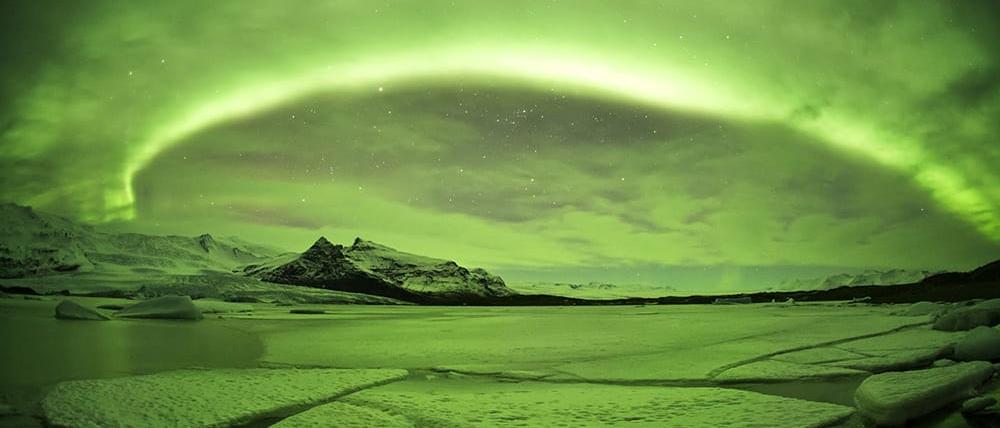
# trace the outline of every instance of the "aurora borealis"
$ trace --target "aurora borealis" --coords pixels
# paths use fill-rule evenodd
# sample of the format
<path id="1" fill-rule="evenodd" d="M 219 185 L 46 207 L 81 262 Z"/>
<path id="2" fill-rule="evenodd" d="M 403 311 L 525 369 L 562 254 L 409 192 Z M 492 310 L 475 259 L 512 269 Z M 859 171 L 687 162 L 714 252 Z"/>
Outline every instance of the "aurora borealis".
<path id="1" fill-rule="evenodd" d="M 0 198 L 111 227 L 153 233 L 219 233 L 299 251 L 320 233 L 344 242 L 358 235 L 409 251 L 487 267 L 514 278 L 546 278 L 666 281 L 671 272 L 706 271 L 736 287 L 749 286 L 751 271 L 867 268 L 968 269 L 1000 255 L 1000 12 L 991 2 L 909 1 L 674 1 L 146 2 L 8 2 L 2 23 L 4 64 L 0 77 Z"/>

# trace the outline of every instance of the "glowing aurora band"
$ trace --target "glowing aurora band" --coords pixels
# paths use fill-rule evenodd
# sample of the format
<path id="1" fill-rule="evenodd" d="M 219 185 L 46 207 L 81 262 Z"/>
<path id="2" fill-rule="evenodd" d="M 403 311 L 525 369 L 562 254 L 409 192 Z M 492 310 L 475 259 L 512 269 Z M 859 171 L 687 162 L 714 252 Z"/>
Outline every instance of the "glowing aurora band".
<path id="1" fill-rule="evenodd" d="M 606 59 L 599 60 L 565 50 L 550 51 L 520 47 L 489 47 L 478 45 L 473 48 L 463 48 L 375 55 L 371 58 L 318 66 L 295 76 L 245 86 L 234 92 L 196 103 L 173 120 L 156 129 L 131 153 L 122 176 L 122 188 L 110 190 L 106 198 L 111 219 L 135 218 L 133 180 L 158 154 L 199 131 L 231 120 L 256 114 L 317 92 L 385 88 L 416 81 L 454 77 L 506 80 L 532 85 L 541 90 L 585 91 L 591 95 L 637 103 L 656 108 L 668 108 L 702 112 L 743 120 L 786 122 L 791 110 L 777 103 L 759 102 L 768 99 L 745 88 L 721 90 L 715 85 L 700 80 L 693 74 L 672 70 L 650 69 Z M 795 121 L 791 125 L 822 143 L 855 153 L 910 176 L 916 184 L 927 190 L 940 205 L 976 227 L 984 236 L 1000 241 L 1000 221 L 986 196 L 968 184 L 961 173 L 932 159 L 918 143 L 904 135 L 892 135 L 859 125 L 862 121 L 834 114 L 826 114 L 812 121 Z"/>

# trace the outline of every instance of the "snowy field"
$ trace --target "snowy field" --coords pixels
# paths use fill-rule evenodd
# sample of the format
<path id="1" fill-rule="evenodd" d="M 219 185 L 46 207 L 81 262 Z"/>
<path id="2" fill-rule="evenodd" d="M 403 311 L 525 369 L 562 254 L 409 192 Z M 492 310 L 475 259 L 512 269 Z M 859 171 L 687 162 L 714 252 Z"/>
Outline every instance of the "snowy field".
<path id="1" fill-rule="evenodd" d="M 966 333 L 931 330 L 931 314 L 905 316 L 907 306 L 877 306 L 858 304 L 765 304 L 714 306 L 450 307 L 323 305 L 295 306 L 197 301 L 206 319 L 199 321 L 116 319 L 109 321 L 65 321 L 51 316 L 59 298 L 0 298 L 0 397 L 6 413 L 0 420 L 4 426 L 41 425 L 43 420 L 67 426 L 110 426 L 115 420 L 142 426 L 176 426 L 186 419 L 193 426 L 447 426 L 861 426 L 854 403 L 855 388 L 873 373 L 922 369 L 947 356 Z M 946 409 L 918 419 L 917 426 L 966 426 L 956 411 Z M 960 363 L 951 370 L 979 383 L 993 374 L 989 364 L 972 367 Z M 116 299 L 71 298 L 87 308 L 132 303 Z M 222 395 L 229 398 L 216 404 L 205 399 Z M 986 385 L 985 394 L 996 396 L 995 386 Z"/>

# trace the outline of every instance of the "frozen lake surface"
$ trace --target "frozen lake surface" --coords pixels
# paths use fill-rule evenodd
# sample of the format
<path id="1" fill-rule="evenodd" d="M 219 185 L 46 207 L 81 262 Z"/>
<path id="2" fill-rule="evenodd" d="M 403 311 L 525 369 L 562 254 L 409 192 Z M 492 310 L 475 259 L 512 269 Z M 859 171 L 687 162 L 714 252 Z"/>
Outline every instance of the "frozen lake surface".
<path id="1" fill-rule="evenodd" d="M 243 380 L 232 369 L 367 369 L 326 374 L 341 377 L 350 388 L 294 400 L 287 406 L 262 407 L 249 396 L 246 409 L 233 409 L 220 424 L 303 426 L 333 418 L 345 426 L 354 421 L 404 426 L 665 426 L 822 426 L 854 424 L 851 394 L 859 382 L 873 372 L 928 365 L 965 333 L 930 330 L 928 316 L 897 316 L 901 307 L 841 304 L 764 304 L 742 305 L 535 307 L 298 306 L 324 314 L 289 314 L 289 307 L 261 304 L 199 303 L 214 310 L 202 321 L 127 320 L 97 321 L 62 321 L 51 316 L 58 299 L 0 299 L 0 371 L 3 399 L 21 414 L 0 419 L 9 425 L 41 420 L 43 398 L 61 381 L 145 376 L 115 384 L 68 384 L 54 405 L 92 400 L 85 408 L 107 405 L 106 414 L 124 415 L 111 398 L 73 396 L 73 390 L 136 390 L 126 395 L 158 404 L 160 416 L 183 413 L 169 404 L 183 403 L 145 394 L 213 395 L 211 380 L 187 389 L 174 386 L 191 373 L 177 370 L 197 368 L 199 377 L 227 376 L 228 382 L 259 384 L 255 374 Z M 72 298 L 87 307 L 126 302 L 112 299 Z M 168 424 L 154 412 L 137 416 L 147 425 Z M 404 369 L 408 375 L 382 378 L 375 369 Z M 266 382 L 302 378 L 276 374 Z"/>

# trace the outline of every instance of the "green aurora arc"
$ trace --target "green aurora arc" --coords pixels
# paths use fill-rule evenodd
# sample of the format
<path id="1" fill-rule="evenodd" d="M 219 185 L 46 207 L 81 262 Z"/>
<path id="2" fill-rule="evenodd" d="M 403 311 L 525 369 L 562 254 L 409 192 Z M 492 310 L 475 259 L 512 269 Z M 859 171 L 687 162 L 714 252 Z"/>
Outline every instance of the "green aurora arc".
<path id="1" fill-rule="evenodd" d="M 521 88 L 663 112 L 708 116 L 734 124 L 778 124 L 809 137 L 807 141 L 899 174 L 926 193 L 939 209 L 973 228 L 984 241 L 969 244 L 955 255 L 913 262 L 928 267 L 966 267 L 994 256 L 1000 242 L 1000 183 L 996 117 L 1000 117 L 996 15 L 987 2 L 957 6 L 943 2 L 747 2 L 440 2 L 337 2 L 299 5 L 220 3 L 206 9 L 195 1 L 125 7 L 112 2 L 78 6 L 75 15 L 27 3 L 15 7 L 3 49 L 22 61 L 3 73 L 4 123 L 0 161 L 5 170 L 3 198 L 95 222 L 139 225 L 153 221 L 136 208 L 139 177 L 173 150 L 214 129 L 254 118 L 328 94 L 365 94 L 370 97 L 457 82 Z M 586 257 L 518 259 L 505 253 L 501 266 L 539 268 L 589 265 Z M 767 264 L 766 260 L 729 257 L 683 259 L 665 255 L 661 264 Z M 867 264 L 855 259 L 830 263 L 850 267 L 900 265 L 906 257 L 886 256 Z M 774 264 L 823 265 L 817 257 L 781 256 Z M 657 265 L 657 258 L 626 254 L 617 254 L 624 264 Z M 414 239 L 407 248 L 448 256 L 446 244 L 423 248 Z M 479 252 L 473 261 L 490 264 L 489 252 Z M 935 242 L 933 231 L 921 230 L 928 242 Z M 82 156 L 71 163 L 58 156 Z M 568 251 L 554 246 L 538 252 Z M 842 243 L 830 242 L 822 254 Z"/>

